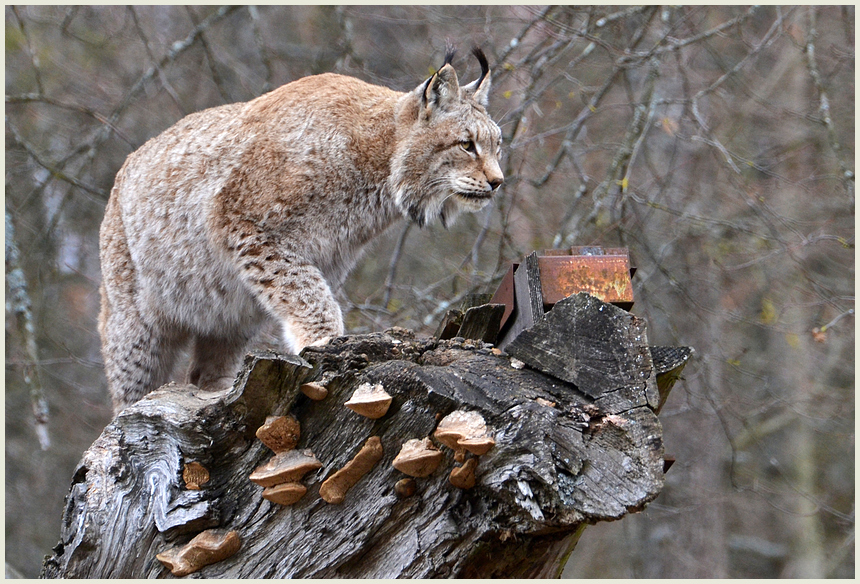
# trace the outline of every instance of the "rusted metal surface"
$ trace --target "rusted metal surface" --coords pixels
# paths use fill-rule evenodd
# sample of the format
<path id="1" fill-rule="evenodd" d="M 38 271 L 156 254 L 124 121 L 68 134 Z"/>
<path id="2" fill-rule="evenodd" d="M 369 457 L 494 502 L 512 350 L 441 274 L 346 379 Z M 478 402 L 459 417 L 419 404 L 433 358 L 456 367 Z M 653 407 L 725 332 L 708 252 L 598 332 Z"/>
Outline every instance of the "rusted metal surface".
<path id="1" fill-rule="evenodd" d="M 506 305 L 501 320 L 497 346 L 504 348 L 522 329 L 530 327 L 537 318 L 537 303 L 542 303 L 542 312 L 548 311 L 559 301 L 578 292 L 585 292 L 605 302 L 614 304 L 629 311 L 633 304 L 633 294 L 631 278 L 635 270 L 631 268 L 628 249 L 624 248 L 605 248 L 590 246 L 578 246 L 565 249 L 545 249 L 539 257 L 534 253 L 527 257 L 537 259 L 537 270 L 539 277 L 529 286 L 523 268 L 526 264 L 512 263 L 490 302 Z"/>
<path id="2" fill-rule="evenodd" d="M 626 253 L 622 255 L 555 255 L 538 257 L 544 306 L 546 310 L 562 299 L 579 292 L 585 292 L 605 302 L 615 304 L 629 310 L 633 303 L 633 296 L 629 257 Z"/>
<path id="3" fill-rule="evenodd" d="M 504 328 L 515 307 L 514 284 L 514 273 L 520 263 L 512 263 L 491 300 L 490 303 L 495 304 L 504 304 L 506 308 L 501 318 L 500 327 Z"/>
<path id="4" fill-rule="evenodd" d="M 625 256 L 629 259 L 629 250 L 626 248 L 605 248 L 594 246 L 572 246 L 574 247 L 563 249 L 544 249 L 542 255 L 547 256 L 564 256 L 568 255 L 573 256 Z M 630 270 L 630 278 L 634 276 L 637 268 L 631 265 Z"/>

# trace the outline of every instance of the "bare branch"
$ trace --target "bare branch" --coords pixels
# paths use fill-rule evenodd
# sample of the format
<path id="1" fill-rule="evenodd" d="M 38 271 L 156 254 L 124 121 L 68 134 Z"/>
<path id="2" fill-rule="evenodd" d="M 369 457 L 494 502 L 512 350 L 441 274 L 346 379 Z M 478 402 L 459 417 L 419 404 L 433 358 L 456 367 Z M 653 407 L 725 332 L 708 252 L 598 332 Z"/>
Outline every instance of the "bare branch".
<path id="1" fill-rule="evenodd" d="M 224 6 L 200 22 L 184 39 L 174 42 L 165 56 L 148 69 L 128 91 L 122 101 L 114 110 L 108 119 L 114 124 L 132 101 L 150 80 L 155 77 L 159 70 L 173 62 L 194 44 L 202 33 L 218 22 L 231 14 L 241 7 L 235 6 Z M 110 135 L 104 132 L 95 141 L 94 147 L 98 146 Z"/>
<path id="2" fill-rule="evenodd" d="M 413 224 L 412 222 L 406 222 L 393 252 L 389 265 L 388 273 L 386 277 L 384 288 L 384 293 L 382 303 L 383 307 L 388 307 L 390 301 L 397 269 L 403 250 L 404 245 L 410 230 Z"/>
<path id="3" fill-rule="evenodd" d="M 24 381 L 29 387 L 36 434 L 42 450 L 47 450 L 50 446 L 50 439 L 48 431 L 49 412 L 40 379 L 38 350 L 30 297 L 26 280 L 20 262 L 20 253 L 15 237 L 14 227 L 8 204 L 5 208 L 5 251 L 6 277 L 9 293 L 6 304 L 6 311 L 14 315 L 20 332 L 28 360 L 24 365 Z"/>
<path id="4" fill-rule="evenodd" d="M 221 96 L 224 103 L 230 103 L 234 101 L 230 96 L 225 86 L 224 80 L 220 74 L 216 65 L 216 60 L 206 39 L 205 34 L 201 33 L 199 38 L 206 57 L 212 78 Z M 186 11 L 192 23 L 196 26 L 199 24 L 196 16 L 190 6 L 186 6 Z"/>
<path id="5" fill-rule="evenodd" d="M 143 44 L 147 54 L 153 63 L 162 86 L 171 98 L 183 116 L 188 113 L 183 106 L 176 92 L 170 83 L 162 68 L 159 65 L 151 49 L 148 38 L 145 34 L 139 22 L 136 10 L 133 6 L 129 6 L 128 10 L 132 16 L 135 28 Z M 202 43 L 202 32 L 200 36 Z"/>
<path id="6" fill-rule="evenodd" d="M 100 123 L 108 126 L 116 135 L 130 146 L 134 146 L 133 142 L 117 127 L 110 122 L 105 116 L 96 111 L 84 106 L 66 103 L 41 94 L 23 94 L 19 95 L 5 95 L 5 103 L 10 104 L 37 103 L 43 103 L 57 107 L 74 111 L 84 114 L 91 117 Z"/>
<path id="7" fill-rule="evenodd" d="M 19 15 L 17 7 L 13 5 L 9 7 L 14 15 L 27 46 L 27 51 L 30 58 L 34 73 L 37 90 L 40 95 L 44 93 L 44 88 L 42 82 L 42 78 L 39 59 L 37 53 L 34 49 L 32 43 L 29 33 L 23 19 Z"/>
<path id="8" fill-rule="evenodd" d="M 98 188 L 87 184 L 74 177 L 68 175 L 57 165 L 46 161 L 28 144 L 23 140 L 15 128 L 11 124 L 7 116 L 6 123 L 6 127 L 12 135 L 14 143 L 27 153 L 39 166 L 50 172 L 53 177 L 71 184 L 90 194 L 100 197 L 102 204 L 108 197 L 108 193 Z"/>
<path id="9" fill-rule="evenodd" d="M 265 69 L 265 82 L 262 89 L 263 94 L 273 89 L 273 78 L 272 65 L 268 49 L 262 37 L 259 20 L 259 12 L 257 6 L 248 6 L 247 8 L 251 21 L 256 46 L 260 55 L 260 59 Z"/>
<path id="10" fill-rule="evenodd" d="M 627 64 L 633 61 L 641 61 L 668 52 L 677 51 L 687 46 L 698 43 L 742 23 L 753 15 L 759 7 L 753 5 L 746 12 L 719 25 L 696 35 L 683 39 L 678 39 L 670 37 L 661 40 L 660 44 L 651 50 L 646 52 L 637 52 L 628 56 L 621 57 L 619 61 L 622 64 Z"/>
<path id="11" fill-rule="evenodd" d="M 841 154 L 841 146 L 837 138 L 835 128 L 830 113 L 830 102 L 826 89 L 819 73 L 815 55 L 815 40 L 817 36 L 816 23 L 816 6 L 807 6 L 809 25 L 805 50 L 809 72 L 819 96 L 819 111 L 821 115 L 821 122 L 826 128 L 830 146 L 836 156 L 842 175 L 842 181 L 849 199 L 849 203 L 853 208 L 854 202 L 854 188 L 855 178 L 853 170 Z"/>

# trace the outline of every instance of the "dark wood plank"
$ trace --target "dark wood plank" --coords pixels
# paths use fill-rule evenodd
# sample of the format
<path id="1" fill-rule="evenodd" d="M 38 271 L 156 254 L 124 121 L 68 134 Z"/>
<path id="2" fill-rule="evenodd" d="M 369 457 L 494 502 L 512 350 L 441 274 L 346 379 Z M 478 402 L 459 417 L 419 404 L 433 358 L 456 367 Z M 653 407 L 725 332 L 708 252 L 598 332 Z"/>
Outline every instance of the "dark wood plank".
<path id="1" fill-rule="evenodd" d="M 543 295 L 540 278 L 540 271 L 537 253 L 533 251 L 518 267 L 513 275 L 515 299 L 515 309 L 509 319 L 510 323 L 502 334 L 498 344 L 499 348 L 503 349 L 523 331 L 531 327 L 542 318 L 544 313 L 543 304 Z"/>
<path id="2" fill-rule="evenodd" d="M 456 336 L 460 328 L 463 317 L 463 312 L 456 309 L 451 309 L 446 312 L 434 335 L 436 338 L 445 340 Z"/>
<path id="3" fill-rule="evenodd" d="M 476 339 L 486 343 L 491 343 L 495 344 L 499 331 L 502 316 L 506 308 L 504 304 L 483 304 L 485 305 L 469 308 L 462 317 L 462 323 L 456 336 L 466 339 Z"/>

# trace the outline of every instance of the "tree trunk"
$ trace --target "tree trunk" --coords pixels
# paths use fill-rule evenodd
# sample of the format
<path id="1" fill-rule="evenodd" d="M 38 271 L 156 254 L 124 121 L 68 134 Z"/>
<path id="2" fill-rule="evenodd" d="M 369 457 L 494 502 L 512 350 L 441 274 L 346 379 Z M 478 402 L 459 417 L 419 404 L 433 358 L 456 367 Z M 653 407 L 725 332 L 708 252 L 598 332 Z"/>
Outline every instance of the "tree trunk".
<path id="1" fill-rule="evenodd" d="M 654 411 L 658 404 L 656 374 L 641 320 L 620 309 L 580 293 L 558 303 L 541 321 L 514 341 L 505 354 L 478 340 L 418 338 L 405 328 L 339 338 L 324 346 L 304 349 L 301 357 L 259 352 L 249 355 L 232 389 L 208 394 L 192 386 L 167 385 L 119 414 L 85 454 L 74 476 L 62 521 L 61 540 L 43 566 L 43 577 L 157 577 L 171 574 L 155 555 L 185 544 L 202 530 L 235 531 L 242 542 L 238 553 L 196 571 L 202 577 L 556 577 L 586 524 L 618 518 L 641 509 L 658 495 L 663 485 L 662 429 Z M 457 488 L 448 480 L 451 470 L 459 465 L 452 450 L 442 445 L 443 461 L 431 475 L 415 479 L 414 494 L 394 486 L 407 476 L 391 466 L 406 440 L 432 437 L 441 419 L 457 409 L 479 413 L 496 445 L 476 459 L 474 488 Z M 254 435 L 268 416 L 293 415 L 302 424 L 298 450 L 310 449 L 323 466 L 301 479 L 308 492 L 292 506 L 277 505 L 261 497 L 262 488 L 248 479 L 251 473 L 274 456 Z M 381 439 L 383 455 L 337 504 L 326 503 L 319 495 L 321 483 L 350 462 L 371 436 Z M 365 418 L 343 405 L 361 384 L 380 385 L 394 398 L 386 414 L 376 420 Z M 187 488 L 182 469 L 192 461 L 203 465 L 211 477 L 196 490 Z M 310 380 L 323 384 L 329 393 L 321 402 L 309 399 L 299 388 Z"/>

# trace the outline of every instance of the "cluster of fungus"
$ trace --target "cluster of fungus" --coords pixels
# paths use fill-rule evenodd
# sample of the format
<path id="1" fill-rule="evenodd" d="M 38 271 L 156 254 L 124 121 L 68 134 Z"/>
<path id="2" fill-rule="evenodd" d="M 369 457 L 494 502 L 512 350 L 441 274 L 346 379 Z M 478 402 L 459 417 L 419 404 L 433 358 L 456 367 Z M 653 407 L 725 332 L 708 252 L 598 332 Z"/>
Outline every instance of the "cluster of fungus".
<path id="1" fill-rule="evenodd" d="M 302 393 L 312 400 L 317 401 L 321 401 L 328 395 L 328 391 L 326 387 L 320 383 L 315 382 L 311 382 L 300 385 L 300 390 Z"/>
<path id="2" fill-rule="evenodd" d="M 485 421 L 478 412 L 457 410 L 444 417 L 438 425 L 434 433 L 434 437 L 443 444 L 454 450 L 456 462 L 461 462 L 465 461 L 465 452 L 467 451 L 477 456 L 485 455 L 496 443 L 490 435 Z"/>
<path id="3" fill-rule="evenodd" d="M 262 496 L 271 502 L 282 505 L 293 505 L 307 492 L 307 488 L 300 482 L 306 473 L 323 467 L 310 450 L 294 450 L 300 438 L 300 423 L 292 416 L 267 417 L 265 424 L 257 430 L 256 435 L 265 445 L 275 452 L 275 456 L 252 472 L 249 479 L 264 488 Z"/>
<path id="4" fill-rule="evenodd" d="M 412 477 L 419 478 L 429 476 L 438 468 L 443 458 L 443 453 L 437 449 L 429 438 L 422 439 L 412 439 L 404 443 L 400 451 L 391 464 L 394 468 Z"/>
<path id="5" fill-rule="evenodd" d="M 433 435 L 439 442 L 453 450 L 455 461 L 463 464 L 454 468 L 449 477 L 451 484 L 457 488 L 468 489 L 475 485 L 475 469 L 477 465 L 477 457 L 485 454 L 495 445 L 483 417 L 477 412 L 458 410 L 443 418 L 438 425 Z M 400 452 L 392 463 L 394 468 L 412 477 L 420 478 L 428 476 L 434 472 L 442 462 L 443 454 L 429 438 L 410 440 L 403 444 Z M 394 490 L 402 497 L 414 492 L 414 480 L 410 483 L 400 481 Z M 475 456 L 466 460 L 466 452 Z"/>
<path id="6" fill-rule="evenodd" d="M 495 444 L 484 419 L 478 412 L 457 410 L 444 417 L 438 425 L 433 436 L 440 442 L 454 451 L 454 459 L 463 465 L 453 469 L 449 477 L 451 484 L 458 488 L 469 489 L 475 485 L 475 469 L 477 465 L 477 458 L 470 458 L 466 461 L 466 451 L 477 457 L 486 454 Z"/>
<path id="7" fill-rule="evenodd" d="M 257 433 L 257 437 L 276 453 L 273 458 L 256 469 L 248 478 L 264 488 L 263 497 L 280 505 L 290 505 L 298 501 L 308 490 L 300 482 L 305 473 L 323 467 L 310 450 L 295 451 L 300 435 L 299 422 L 291 416 L 269 417 Z M 495 443 L 482 416 L 478 412 L 458 410 L 444 417 L 439 423 L 433 435 L 436 440 L 454 451 L 454 460 L 461 466 L 455 466 L 448 477 L 452 485 L 462 489 L 470 489 L 476 484 L 475 471 L 479 457 L 487 453 Z M 393 468 L 413 478 L 401 479 L 395 486 L 395 491 L 399 497 L 410 497 L 416 490 L 415 478 L 427 477 L 437 470 L 445 456 L 429 437 L 406 441 L 392 463 Z M 382 442 L 378 436 L 371 436 L 353 459 L 323 482 L 319 491 L 321 498 L 332 505 L 344 502 L 347 491 L 359 481 L 383 456 Z M 344 406 L 369 419 L 378 420 L 388 412 L 392 399 L 381 384 L 361 383 Z M 312 399 L 323 399 L 327 394 L 325 387 L 315 382 L 301 385 L 301 391 Z"/>
<path id="8" fill-rule="evenodd" d="M 322 499 L 331 504 L 339 504 L 344 501 L 347 491 L 355 485 L 383 456 L 382 440 L 377 436 L 371 436 L 352 460 L 325 480 L 321 486 L 319 493 Z M 386 414 L 392 402 L 392 396 L 387 393 L 381 384 L 372 385 L 363 382 L 354 392 L 351 397 L 344 405 L 358 414 L 370 419 L 378 419 Z"/>

